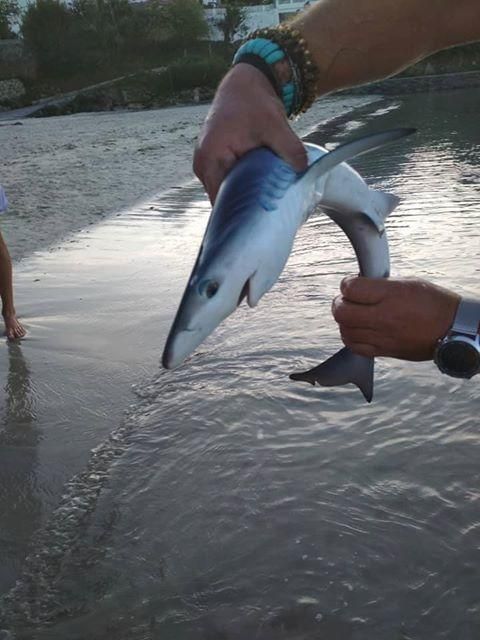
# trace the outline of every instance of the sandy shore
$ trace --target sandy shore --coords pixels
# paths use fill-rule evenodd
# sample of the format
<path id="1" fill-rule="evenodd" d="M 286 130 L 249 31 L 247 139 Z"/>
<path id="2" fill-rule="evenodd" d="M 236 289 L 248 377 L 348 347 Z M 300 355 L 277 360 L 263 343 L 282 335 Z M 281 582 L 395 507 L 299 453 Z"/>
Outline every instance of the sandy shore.
<path id="1" fill-rule="evenodd" d="M 189 381 L 178 369 L 173 382 L 155 386 L 163 343 L 210 211 L 206 198 L 189 173 L 192 143 L 205 112 L 187 109 L 160 112 L 67 117 L 0 128 L 1 144 L 10 136 L 3 171 L 14 205 L 6 223 L 13 248 L 25 258 L 16 265 L 17 303 L 30 333 L 16 346 L 0 341 L 0 592 L 0 639 L 13 637 L 1 632 L 29 622 L 44 628 L 14 637 L 43 640 L 94 637 L 77 617 L 57 600 L 59 589 L 77 605 L 75 594 L 81 591 L 100 602 L 98 618 L 106 627 L 118 618 L 123 637 L 151 637 L 164 569 L 152 581 L 151 560 L 162 560 L 162 547 L 155 545 L 169 523 L 176 551 L 188 537 L 199 555 L 211 561 L 189 525 L 196 520 L 213 549 L 217 539 L 196 511 L 205 493 L 206 466 L 214 468 L 217 460 L 200 448 L 194 453 L 205 469 L 189 478 L 194 490 L 182 496 L 161 472 L 167 467 L 162 442 L 142 437 L 130 453 L 128 470 L 118 456 L 126 446 L 124 412 L 136 413 L 139 434 L 157 425 L 188 439 L 182 400 L 189 396 L 192 435 L 200 440 L 206 431 L 202 413 L 206 372 Z M 356 625 L 382 594 L 377 610 L 385 624 L 367 637 L 386 637 L 391 630 L 403 630 L 404 612 L 411 609 L 412 584 L 426 585 L 414 595 L 418 624 L 426 624 L 425 611 L 443 610 L 442 634 L 475 589 L 475 572 L 463 570 L 474 565 L 477 553 L 475 533 L 478 427 L 472 408 L 478 406 L 478 387 L 445 380 L 429 362 L 415 366 L 397 361 L 377 364 L 378 403 L 359 406 L 356 394 L 331 395 L 332 405 L 291 429 L 302 404 L 313 401 L 310 387 L 292 391 L 292 415 L 280 407 L 269 424 L 273 396 L 266 398 L 265 430 L 236 448 L 247 451 L 252 441 L 270 443 L 257 466 L 236 462 L 231 440 L 214 442 L 210 453 L 225 452 L 225 469 L 236 491 L 250 467 L 255 491 L 247 485 L 261 528 L 255 530 L 243 516 L 231 531 L 250 534 L 255 544 L 265 530 L 276 562 L 255 574 L 259 553 L 248 563 L 240 545 L 239 565 L 255 578 L 274 575 L 271 611 L 278 605 L 278 585 L 299 582 L 303 598 L 308 554 L 325 562 L 312 577 L 325 613 L 361 594 L 360 603 L 351 613 Z M 455 95 L 448 124 L 443 95 L 432 130 L 432 114 L 419 102 L 415 124 L 426 131 L 407 156 L 401 147 L 370 169 L 371 179 L 405 197 L 401 214 L 391 219 L 391 247 L 396 269 L 418 268 L 423 276 L 475 290 L 478 238 L 472 230 L 478 217 L 477 168 L 472 141 L 477 124 L 469 99 L 459 117 Z M 279 321 L 286 341 L 323 329 L 338 341 L 328 302 L 340 271 L 354 264 L 351 247 L 333 248 L 327 233 L 306 239 L 292 266 L 302 281 L 301 301 L 311 303 L 310 312 L 292 322 L 286 311 L 295 299 L 277 291 Z M 266 489 L 280 487 L 282 495 L 293 496 L 260 472 L 273 457 L 278 432 L 283 438 L 278 467 L 283 478 L 296 477 L 301 493 L 312 491 L 305 503 L 270 501 L 285 520 L 268 519 L 258 508 Z M 122 574 L 130 580 L 129 566 L 148 572 L 150 590 L 140 591 L 136 572 L 128 590 L 110 599 L 109 574 L 98 573 L 98 585 L 106 584 L 106 597 L 78 582 L 78 559 L 87 575 L 112 552 Z M 295 125 L 302 133 L 367 101 L 340 98 L 321 102 Z M 285 364 L 272 346 L 267 361 L 256 373 L 259 381 L 268 376 L 276 394 Z M 265 408 L 252 396 L 238 394 L 231 410 L 257 417 Z M 142 602 L 145 633 L 129 634 L 132 594 Z M 347 116 L 343 134 L 366 124 L 379 109 L 373 104 L 370 113 Z M 412 115 L 407 106 L 398 117 L 384 108 L 380 126 L 396 126 Z M 118 476 L 131 474 L 138 491 L 129 493 L 112 483 L 112 467 Z M 175 617 L 180 596 L 207 592 L 200 582 L 180 592 L 172 579 Z M 298 459 L 285 468 L 296 439 L 314 438 Z M 173 475 L 190 473 L 188 456 L 171 459 Z M 209 498 L 217 515 L 224 484 L 218 479 Z M 306 515 L 318 511 L 319 520 L 309 529 L 294 530 Z M 112 508 L 95 529 L 98 497 Z M 457 118 L 464 124 L 463 139 L 456 130 L 445 144 L 445 132 Z M 320 296 L 312 275 L 319 273 L 332 284 Z M 90 530 L 85 555 L 76 556 L 76 543 Z M 71 615 L 74 634 L 53 628 Z M 166 479 L 162 488 L 174 510 L 164 511 L 158 488 Z M 293 550 L 283 565 L 282 534 Z M 359 561 L 355 545 L 359 523 L 363 529 Z M 258 323 L 256 339 L 263 341 L 267 320 Z M 213 406 L 210 418 L 221 425 L 222 411 Z M 326 637 L 341 637 L 345 625 L 326 632 Z M 439 566 L 445 569 L 442 580 L 424 580 L 425 576 L 437 576 Z M 177 508 L 186 517 L 178 522 L 168 517 Z M 150 199 L 147 194 L 190 183 Z M 221 353 L 211 366 L 222 376 Z M 446 601 L 442 594 L 455 592 L 463 585 L 456 599 Z M 336 550 L 339 572 L 330 577 Z M 224 575 L 230 574 L 229 556 L 221 566 Z M 215 397 L 221 404 L 225 397 L 220 383 Z M 311 460 L 311 475 L 305 475 L 303 460 Z M 317 251 L 318 238 L 323 238 L 324 255 Z M 122 507 L 133 505 L 126 519 Z M 356 589 L 356 566 L 362 569 Z M 342 518 L 350 512 L 353 526 Z M 118 540 L 108 535 L 118 527 Z M 234 605 L 223 614 L 230 620 Z M 112 638 L 111 630 L 98 638 Z"/>
<path id="2" fill-rule="evenodd" d="M 158 368 L 161 346 L 184 275 L 184 261 L 192 260 L 209 207 L 200 192 L 185 214 L 187 199 L 195 197 L 187 188 L 182 200 L 175 192 L 156 202 L 150 202 L 80 233 L 53 251 L 40 252 L 20 264 L 16 270 L 17 302 L 28 329 L 28 337 L 19 344 L 0 343 L 0 414 L 3 418 L 0 434 L 0 594 L 14 584 L 32 534 L 37 532 L 59 499 L 66 481 L 86 465 L 91 450 L 121 424 L 123 413 L 136 398 L 131 388 Z"/>
<path id="3" fill-rule="evenodd" d="M 2 152 L 0 179 L 9 194 L 10 210 L 0 221 L 14 260 L 21 259 L 40 249 L 54 247 L 66 236 L 138 202 L 175 186 L 179 186 L 194 179 L 191 167 L 193 147 L 208 107 L 202 105 L 149 111 L 87 114 L 41 119 L 26 119 L 13 123 L 2 123 L 0 127 L 0 148 Z M 377 98 L 369 97 L 334 97 L 321 100 L 294 124 L 295 131 L 304 134 L 318 123 L 349 112 Z"/>
<path id="4" fill-rule="evenodd" d="M 29 332 L 19 346 L 0 341 L 0 414 L 4 417 L 0 435 L 0 512 L 4 514 L 0 526 L 0 594 L 9 590 L 18 578 L 31 540 L 48 520 L 70 477 L 84 469 L 93 449 L 121 425 L 124 412 L 135 399 L 134 386 L 157 369 L 162 346 L 188 269 L 192 262 L 210 209 L 200 184 L 193 180 L 190 167 L 193 142 L 205 113 L 205 106 L 134 114 L 92 115 L 25 121 L 22 126 L 0 127 L 5 158 L 2 180 L 9 192 L 12 208 L 2 222 L 14 257 L 24 259 L 15 268 L 17 306 Z M 371 98 L 325 100 L 294 126 L 305 134 L 320 122 L 371 102 Z M 184 184 L 151 199 L 147 195 Z M 105 221 L 89 226 L 104 216 Z M 122 208 L 123 213 L 107 217 Z M 132 206 L 141 197 L 143 203 Z"/>

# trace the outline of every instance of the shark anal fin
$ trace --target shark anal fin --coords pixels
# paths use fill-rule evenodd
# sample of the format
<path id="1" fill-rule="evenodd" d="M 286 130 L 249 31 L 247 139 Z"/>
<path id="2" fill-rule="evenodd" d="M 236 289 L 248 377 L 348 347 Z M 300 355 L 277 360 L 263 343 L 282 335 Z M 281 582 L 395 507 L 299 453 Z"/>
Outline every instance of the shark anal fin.
<path id="1" fill-rule="evenodd" d="M 316 383 L 322 386 L 338 386 L 352 383 L 356 385 L 365 397 L 366 401 L 370 403 L 373 397 L 374 359 L 355 354 L 347 347 L 345 347 L 331 357 L 319 365 L 307 371 L 300 373 L 294 373 L 290 375 L 290 379 L 308 382 L 313 385 Z"/>

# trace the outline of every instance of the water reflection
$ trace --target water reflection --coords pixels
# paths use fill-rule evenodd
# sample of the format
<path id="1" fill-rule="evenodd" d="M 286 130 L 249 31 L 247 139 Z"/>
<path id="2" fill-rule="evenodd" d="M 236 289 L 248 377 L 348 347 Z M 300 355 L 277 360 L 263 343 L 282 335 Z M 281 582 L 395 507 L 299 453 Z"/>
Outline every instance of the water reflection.
<path id="1" fill-rule="evenodd" d="M 312 218 L 301 233 L 288 266 L 276 288 L 254 312 L 242 306 L 183 367 L 137 384 L 138 399 L 124 427 L 114 429 L 105 445 L 95 451 L 84 475 L 69 487 L 68 501 L 56 513 L 55 533 L 44 537 L 40 551 L 46 559 L 41 571 L 30 573 L 24 590 L 12 595 L 18 612 L 30 593 L 39 594 L 37 638 L 80 640 L 88 639 L 263 640 L 275 639 L 378 640 L 389 638 L 438 638 L 476 640 L 479 636 L 479 473 L 478 384 L 441 377 L 431 363 L 415 365 L 378 359 L 375 404 L 366 407 L 353 389 L 313 389 L 290 384 L 287 373 L 306 362 L 321 359 L 336 349 L 340 340 L 328 308 L 341 276 L 356 266 L 352 250 L 337 227 L 321 216 Z M 354 115 L 364 131 L 408 124 L 420 127 L 417 137 L 386 152 L 363 157 L 357 164 L 371 185 L 399 193 L 404 199 L 388 224 L 394 271 L 429 276 L 461 289 L 477 288 L 479 214 L 474 184 L 460 183 L 459 177 L 479 170 L 474 151 L 476 119 L 469 113 L 471 94 L 458 94 L 445 111 L 443 96 L 408 98 L 396 109 L 376 105 L 376 116 Z M 181 249 L 167 236 L 165 253 Z M 172 284 L 172 294 L 180 296 L 184 280 Z M 75 519 L 74 509 L 83 510 L 85 518 Z M 334 135 L 351 135 L 340 125 Z M 25 617 L 17 625 L 29 629 Z M 466 116 L 456 118 L 463 104 Z"/>
<path id="2" fill-rule="evenodd" d="M 0 565 L 4 569 L 0 574 L 0 593 L 11 587 L 21 565 L 25 554 L 25 549 L 33 533 L 38 529 L 41 518 L 41 505 L 36 493 L 36 484 L 37 446 L 41 435 L 36 427 L 35 392 L 28 363 L 25 358 L 20 343 L 8 342 L 6 346 L 8 357 L 8 369 L 4 391 L 4 402 L 0 435 Z"/>

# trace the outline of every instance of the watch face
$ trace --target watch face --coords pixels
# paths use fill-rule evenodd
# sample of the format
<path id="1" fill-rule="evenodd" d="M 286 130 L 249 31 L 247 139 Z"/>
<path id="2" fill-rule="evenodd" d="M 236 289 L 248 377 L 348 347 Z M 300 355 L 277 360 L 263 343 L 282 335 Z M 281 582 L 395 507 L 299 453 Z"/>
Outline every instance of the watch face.
<path id="1" fill-rule="evenodd" d="M 439 367 L 443 372 L 455 377 L 468 378 L 474 375 L 479 371 L 480 365 L 480 355 L 477 348 L 472 344 L 462 339 L 453 339 L 442 344 L 439 349 L 437 355 L 437 363 Z"/>

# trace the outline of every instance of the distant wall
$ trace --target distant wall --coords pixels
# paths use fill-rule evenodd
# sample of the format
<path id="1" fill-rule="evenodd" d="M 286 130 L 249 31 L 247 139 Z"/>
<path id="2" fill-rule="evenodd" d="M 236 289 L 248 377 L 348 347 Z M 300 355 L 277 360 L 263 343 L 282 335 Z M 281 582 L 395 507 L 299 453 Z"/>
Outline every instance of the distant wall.
<path id="1" fill-rule="evenodd" d="M 338 93 L 359 95 L 370 94 L 395 95 L 410 94 L 422 92 L 443 91 L 449 91 L 459 89 L 476 88 L 480 88 L 480 71 L 468 71 L 466 72 L 417 76 L 398 76 L 384 80 L 345 90 Z"/>
<path id="2" fill-rule="evenodd" d="M 0 40 L 0 80 L 7 80 L 17 78 L 28 78 L 33 79 L 36 74 L 36 67 L 34 59 L 30 54 L 26 53 L 22 42 L 17 40 Z"/>

